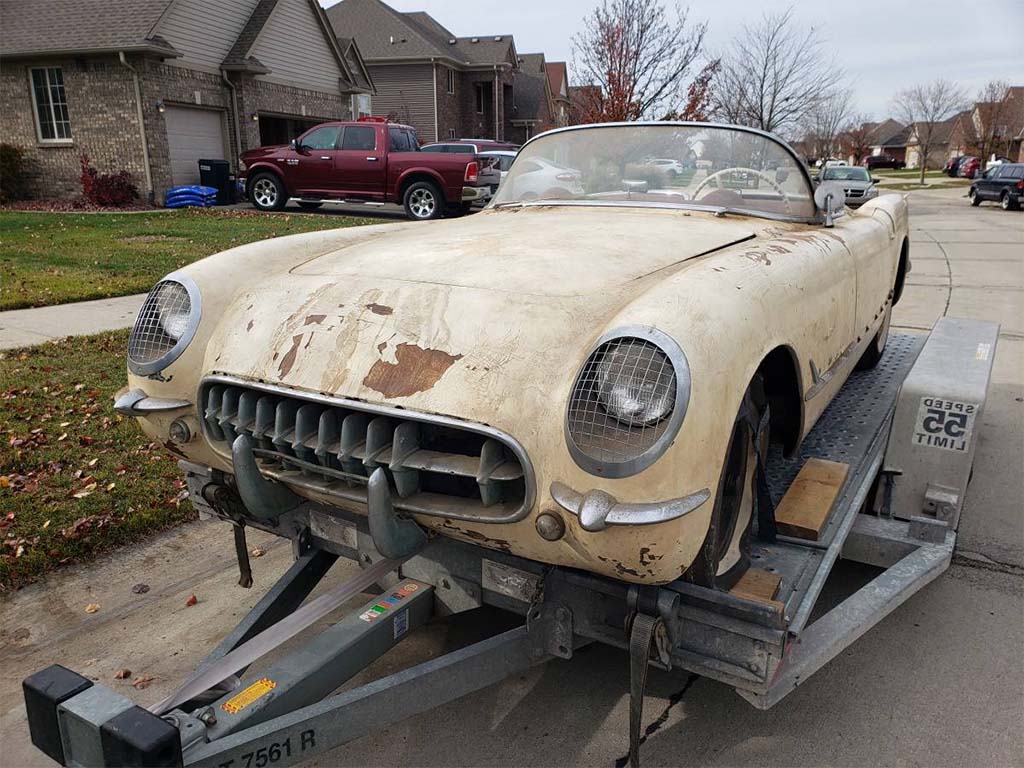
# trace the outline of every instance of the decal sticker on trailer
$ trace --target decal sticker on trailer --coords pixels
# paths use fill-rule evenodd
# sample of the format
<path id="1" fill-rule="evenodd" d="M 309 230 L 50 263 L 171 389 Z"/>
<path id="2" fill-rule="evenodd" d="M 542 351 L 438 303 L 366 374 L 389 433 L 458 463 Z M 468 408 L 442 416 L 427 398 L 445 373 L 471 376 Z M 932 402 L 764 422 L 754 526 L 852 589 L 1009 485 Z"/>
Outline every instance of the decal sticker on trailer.
<path id="1" fill-rule="evenodd" d="M 977 404 L 973 403 L 949 400 L 931 396 L 921 397 L 913 440 L 913 444 L 958 452 L 966 452 L 971 444 L 971 437 L 978 408 Z"/>

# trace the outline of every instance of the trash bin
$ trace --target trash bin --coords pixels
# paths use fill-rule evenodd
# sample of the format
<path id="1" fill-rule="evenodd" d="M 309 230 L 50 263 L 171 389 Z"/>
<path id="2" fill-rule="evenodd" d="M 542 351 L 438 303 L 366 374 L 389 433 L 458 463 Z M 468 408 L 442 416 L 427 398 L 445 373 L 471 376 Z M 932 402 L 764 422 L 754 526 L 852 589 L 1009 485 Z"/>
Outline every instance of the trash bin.
<path id="1" fill-rule="evenodd" d="M 223 160 L 199 159 L 200 180 L 203 186 L 213 187 L 217 189 L 216 205 L 228 205 L 235 202 L 234 187 L 231 176 L 229 163 Z"/>

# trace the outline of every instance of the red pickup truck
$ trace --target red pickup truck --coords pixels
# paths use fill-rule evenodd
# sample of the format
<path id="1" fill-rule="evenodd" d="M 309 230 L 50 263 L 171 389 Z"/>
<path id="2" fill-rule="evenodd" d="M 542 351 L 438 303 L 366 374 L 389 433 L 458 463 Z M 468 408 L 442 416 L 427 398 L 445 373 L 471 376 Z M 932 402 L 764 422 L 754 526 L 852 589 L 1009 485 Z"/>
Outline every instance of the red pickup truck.
<path id="1" fill-rule="evenodd" d="M 281 210 L 290 198 L 298 198 L 299 207 L 313 210 L 329 200 L 403 204 L 410 219 L 423 220 L 466 213 L 474 202 L 488 199 L 491 193 L 491 174 L 497 176 L 489 160 L 472 155 L 458 155 L 421 151 L 413 127 L 379 120 L 354 122 L 333 122 L 320 124 L 302 134 L 289 145 L 264 147 L 244 152 L 240 158 L 240 179 L 248 199 L 260 210 Z"/>

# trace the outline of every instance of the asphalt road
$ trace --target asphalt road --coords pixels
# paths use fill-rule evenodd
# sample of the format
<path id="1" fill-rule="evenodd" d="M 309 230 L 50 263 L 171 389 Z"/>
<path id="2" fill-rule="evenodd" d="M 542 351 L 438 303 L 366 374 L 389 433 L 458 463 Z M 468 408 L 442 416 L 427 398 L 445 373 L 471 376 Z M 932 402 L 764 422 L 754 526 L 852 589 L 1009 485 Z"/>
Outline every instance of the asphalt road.
<path id="1" fill-rule="evenodd" d="M 894 322 L 901 328 L 924 331 L 942 314 L 996 320 L 1003 323 L 973 481 L 968 492 L 955 564 L 771 711 L 756 711 L 727 687 L 682 673 L 651 673 L 645 712 L 647 723 L 661 722 L 643 747 L 644 765 L 790 766 L 795 765 L 1024 766 L 1024 395 L 1024 214 L 969 207 L 958 191 L 912 194 L 913 271 Z M 0 763 L 10 767 L 50 764 L 29 745 L 19 689 L 22 677 L 52 662 L 60 662 L 148 705 L 163 697 L 243 614 L 291 561 L 287 545 L 266 539 L 268 553 L 253 562 L 258 586 L 248 592 L 236 586 L 230 533 L 224 524 L 193 524 L 89 566 L 68 569 L 0 601 Z M 610 768 L 627 752 L 627 657 L 617 650 L 592 646 L 568 661 L 554 662 L 359 740 L 310 762 L 318 766 L 594 765 Z M 427 626 L 365 672 L 367 678 L 397 670 L 473 640 L 503 619 L 495 613 L 478 612 Z M 144 690 L 134 691 L 128 683 L 137 676 L 155 678 Z M 151 585 L 148 594 L 135 595 L 130 588 L 139 582 Z M 837 571 L 838 582 L 857 577 L 851 568 Z M 121 667 L 133 671 L 128 682 L 113 679 Z M 83 612 L 94 601 L 102 606 L 95 615 Z M 192 608 L 184 604 L 193 592 L 200 601 Z M 331 584 L 351 568 L 337 567 Z"/>

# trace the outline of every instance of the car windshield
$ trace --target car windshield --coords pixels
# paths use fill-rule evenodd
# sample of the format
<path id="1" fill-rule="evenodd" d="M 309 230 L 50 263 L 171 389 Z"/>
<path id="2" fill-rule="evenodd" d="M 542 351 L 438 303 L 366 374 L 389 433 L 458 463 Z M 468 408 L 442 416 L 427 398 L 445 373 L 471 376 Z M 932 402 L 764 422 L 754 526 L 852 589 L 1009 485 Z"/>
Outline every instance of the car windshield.
<path id="1" fill-rule="evenodd" d="M 822 179 L 827 180 L 850 181 L 870 181 L 870 176 L 867 170 L 859 167 L 844 166 L 838 167 L 829 167 L 823 172 Z"/>
<path id="2" fill-rule="evenodd" d="M 732 211 L 746 214 L 805 221 L 814 218 L 816 211 L 809 179 L 793 153 L 779 139 L 746 129 L 706 124 L 640 123 L 600 125 L 561 130 L 541 135 L 524 146 L 495 197 L 494 207 L 540 202 L 574 205 L 651 205 Z M 670 168 L 657 166 L 671 160 Z"/>

